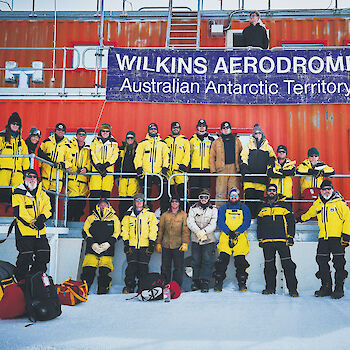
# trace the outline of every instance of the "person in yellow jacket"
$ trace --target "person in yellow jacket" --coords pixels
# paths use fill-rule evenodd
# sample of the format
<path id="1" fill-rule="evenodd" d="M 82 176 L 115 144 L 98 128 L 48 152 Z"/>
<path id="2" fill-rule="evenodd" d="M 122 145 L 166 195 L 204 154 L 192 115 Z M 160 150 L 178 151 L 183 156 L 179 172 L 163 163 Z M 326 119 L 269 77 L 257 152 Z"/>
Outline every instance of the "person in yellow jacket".
<path id="1" fill-rule="evenodd" d="M 229 201 L 220 207 L 218 213 L 218 226 L 221 231 L 219 242 L 217 246 L 219 256 L 215 264 L 215 270 L 213 275 L 215 279 L 214 291 L 222 292 L 223 282 L 226 276 L 226 272 L 231 254 L 234 258 L 234 262 L 236 269 L 236 276 L 238 283 L 239 291 L 246 291 L 247 289 L 246 283 L 248 276 L 247 270 L 250 266 L 246 258 L 249 252 L 249 242 L 248 240 L 247 231 L 251 223 L 251 215 L 248 206 L 240 202 L 240 191 L 236 188 L 232 188 L 229 193 Z"/>
<path id="2" fill-rule="evenodd" d="M 137 144 L 135 132 L 129 130 L 126 135 L 125 141 L 120 148 L 120 155 L 116 163 L 115 168 L 115 172 L 120 173 L 136 173 L 135 165 L 134 164 L 134 160 L 136 153 Z M 119 217 L 122 219 L 126 211 L 131 207 L 133 202 L 132 199 L 134 195 L 138 192 L 139 188 L 139 183 L 137 177 L 132 175 L 119 175 L 119 184 L 118 189 L 119 193 L 119 197 L 128 198 L 128 200 L 119 200 Z"/>
<path id="3" fill-rule="evenodd" d="M 267 178 L 266 174 L 268 165 L 274 165 L 276 160 L 276 155 L 265 136 L 262 128 L 256 123 L 253 128 L 252 134 L 247 145 L 243 149 L 241 153 L 241 161 L 242 161 L 240 170 L 243 177 L 244 199 L 255 200 L 246 203 L 250 210 L 252 218 L 256 218 L 257 216 L 259 205 L 259 200 L 263 199 L 267 183 Z M 263 174 L 266 176 L 245 176 L 250 174 Z"/>
<path id="4" fill-rule="evenodd" d="M 231 132 L 231 124 L 227 121 L 221 123 L 220 130 L 221 128 L 221 133 L 217 139 L 213 143 L 210 150 L 210 169 L 211 173 L 225 174 L 239 174 L 240 164 L 240 154 L 242 150 L 242 145 L 238 135 Z M 227 199 L 229 191 L 232 187 L 240 188 L 240 177 L 236 176 L 218 176 L 216 179 L 216 196 L 217 200 L 216 205 L 218 209 L 224 202 L 222 201 Z"/>
<path id="5" fill-rule="evenodd" d="M 190 164 L 190 173 L 210 173 L 210 149 L 213 142 L 214 138 L 207 133 L 207 124 L 204 119 L 200 119 L 197 124 L 197 132 L 191 137 L 190 142 L 190 151 L 191 155 Z M 203 189 L 209 190 L 211 181 L 210 177 L 204 176 L 190 176 L 190 199 L 198 199 L 199 194 Z"/>
<path id="6" fill-rule="evenodd" d="M 174 174 L 185 173 L 189 164 L 190 158 L 190 143 L 188 139 L 184 136 L 180 134 L 181 127 L 179 122 L 171 122 L 171 134 L 165 140 L 168 146 L 170 151 L 169 156 L 169 171 L 168 175 L 169 177 Z M 171 194 L 176 195 L 180 197 L 184 197 L 184 176 L 176 176 L 171 179 Z"/>
<path id="7" fill-rule="evenodd" d="M 346 259 L 345 261 L 345 248 L 349 246 L 350 236 L 350 210 L 346 203 L 338 191 L 334 191 L 331 180 L 325 179 L 320 186 L 321 191 L 318 198 L 306 213 L 301 216 L 298 222 L 304 222 L 309 220 L 314 217 L 317 217 L 319 228 L 318 245 L 316 259 L 319 269 L 315 276 L 321 280 L 321 289 L 315 292 L 315 296 L 318 297 L 330 296 L 334 299 L 338 299 L 344 297 L 344 282 L 349 273 L 345 270 Z M 331 254 L 333 255 L 332 260 L 335 271 L 335 288 L 332 292 L 332 281 L 329 263 Z"/>
<path id="8" fill-rule="evenodd" d="M 158 127 L 156 123 L 150 123 L 148 127 L 148 133 L 145 139 L 140 142 L 137 147 L 134 162 L 137 173 L 143 188 L 144 174 L 147 173 L 153 173 L 160 174 L 163 178 L 163 195 L 160 200 L 160 207 L 161 213 L 165 212 L 168 207 L 169 198 L 167 188 L 167 178 L 169 167 L 169 149 L 165 141 L 161 139 L 158 133 Z M 147 197 L 151 197 L 152 191 L 152 185 L 156 184 L 160 191 L 160 179 L 156 176 L 147 176 Z M 151 203 L 148 207 L 152 208 Z"/>
<path id="9" fill-rule="evenodd" d="M 39 165 L 41 173 L 43 189 L 55 192 L 56 190 L 56 175 L 57 169 L 61 169 L 59 172 L 59 191 L 61 191 L 63 184 L 63 169 L 70 169 L 71 165 L 70 158 L 70 151 L 69 140 L 64 136 L 66 132 L 66 126 L 62 123 L 58 123 L 55 128 L 55 133 L 43 141 L 38 150 L 38 156 L 54 164 L 52 165 L 43 162 L 39 162 Z M 53 213 L 55 209 L 55 194 L 48 193 Z"/>
<path id="10" fill-rule="evenodd" d="M 152 254 L 154 250 L 158 229 L 156 215 L 146 207 L 143 194 L 138 193 L 133 196 L 133 207 L 128 210 L 122 220 L 122 238 L 124 242 L 124 252 L 125 252 L 128 265 L 125 272 L 125 282 L 126 286 L 123 289 L 123 293 L 133 293 L 136 286 L 136 278 L 140 279 L 142 275 L 148 273 L 148 265 Z"/>
<path id="11" fill-rule="evenodd" d="M 68 175 L 68 196 L 71 198 L 83 198 L 87 197 L 89 193 L 88 182 L 88 176 L 84 175 L 91 170 L 90 147 L 85 142 L 87 133 L 83 128 L 79 128 L 76 133 L 76 137 L 70 141 L 70 147 L 71 167 L 70 172 L 77 173 Z M 68 221 L 80 221 L 81 216 L 84 214 L 84 209 L 86 204 L 86 200 L 76 200 L 68 199 Z"/>
<path id="12" fill-rule="evenodd" d="M 92 165 L 92 172 L 97 172 L 100 174 L 91 176 L 89 185 L 90 191 L 90 198 L 109 198 L 112 190 L 114 182 L 114 176 L 107 174 L 114 171 L 114 165 L 118 158 L 119 154 L 118 142 L 111 136 L 112 128 L 109 124 L 105 123 L 100 126 L 98 136 L 95 137 L 90 146 Z M 96 201 L 90 201 L 90 213 L 92 213 L 97 203 Z"/>
<path id="13" fill-rule="evenodd" d="M 292 178 L 295 174 L 295 167 L 296 161 L 292 161 L 287 158 L 287 147 L 284 145 L 279 145 L 277 148 L 277 159 L 274 165 L 269 165 L 267 170 L 267 174 L 270 179 L 270 184 L 275 184 L 277 187 L 278 194 L 281 194 L 285 196 L 287 200 L 293 200 L 293 182 Z M 286 202 L 286 204 L 292 212 L 292 202 Z"/>
<path id="14" fill-rule="evenodd" d="M 29 270 L 34 273 L 40 271 L 45 272 L 47 268 L 47 264 L 50 260 L 50 247 L 46 235 L 46 227 L 45 223 L 51 215 L 51 211 L 50 200 L 47 194 L 42 190 L 42 185 L 39 181 L 37 172 L 33 169 L 30 169 L 25 172 L 24 178 L 24 182 L 14 189 L 12 199 L 12 204 L 14 212 L 15 221 L 16 247 L 19 253 L 17 258 L 16 265 L 15 275 L 18 281 L 24 278 Z"/>
<path id="15" fill-rule="evenodd" d="M 87 281 L 89 290 L 94 280 L 97 268 L 99 269 L 97 294 L 108 294 L 112 281 L 110 274 L 113 270 L 113 261 L 115 246 L 115 244 L 121 232 L 120 222 L 114 210 L 106 199 L 101 199 L 93 212 L 86 220 L 83 229 L 83 235 L 86 242 L 86 254 L 83 263 L 83 267 L 81 276 L 81 280 Z"/>
<path id="16" fill-rule="evenodd" d="M 309 188 L 319 188 L 323 180 L 323 177 L 328 177 L 335 174 L 334 169 L 323 162 L 319 158 L 319 151 L 314 146 L 307 151 L 308 159 L 304 160 L 296 169 L 296 173 L 300 175 L 305 175 L 300 178 L 300 184 L 301 196 L 305 190 Z"/>
<path id="17" fill-rule="evenodd" d="M 13 188 L 18 186 L 23 180 L 23 172 L 29 168 L 30 164 L 29 158 L 19 157 L 15 157 L 17 155 L 24 155 L 28 154 L 28 149 L 25 142 L 21 137 L 22 125 L 21 119 L 17 112 L 14 112 L 9 118 L 5 130 L 0 132 L 0 155 L 14 155 L 14 157 L 1 157 L 0 160 L 0 186 L 10 186 Z M 11 203 L 11 189 L 0 189 L 0 201 L 2 202 Z"/>

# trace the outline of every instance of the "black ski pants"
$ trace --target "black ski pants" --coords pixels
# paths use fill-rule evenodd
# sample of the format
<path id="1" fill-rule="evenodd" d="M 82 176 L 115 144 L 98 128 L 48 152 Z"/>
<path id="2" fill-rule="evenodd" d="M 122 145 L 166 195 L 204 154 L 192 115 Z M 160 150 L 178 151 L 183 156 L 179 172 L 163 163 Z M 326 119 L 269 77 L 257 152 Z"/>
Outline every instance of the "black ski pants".
<path id="1" fill-rule="evenodd" d="M 98 276 L 98 291 L 107 290 L 109 289 L 112 279 L 110 275 L 111 271 L 109 268 L 105 267 L 99 267 Z M 84 266 L 82 271 L 81 278 L 82 281 L 86 281 L 88 285 L 88 289 L 90 290 L 90 288 L 93 283 L 95 276 L 97 268 L 97 267 L 88 266 Z"/>
<path id="2" fill-rule="evenodd" d="M 229 263 L 230 257 L 230 255 L 224 252 L 221 252 L 215 263 L 215 265 L 214 278 L 219 281 L 223 281 L 226 277 L 226 273 L 227 267 Z M 250 266 L 244 255 L 236 255 L 238 256 L 234 256 L 234 262 L 236 270 L 236 275 L 237 281 L 245 283 L 248 277 L 247 269 Z"/>
<path id="3" fill-rule="evenodd" d="M 166 277 L 166 284 L 173 280 L 177 282 L 181 288 L 182 285 L 184 270 L 184 252 L 178 250 L 178 248 L 174 249 L 166 248 L 162 248 L 162 258 L 161 273 Z M 171 269 L 173 264 L 173 270 Z"/>
<path id="4" fill-rule="evenodd" d="M 148 273 L 148 267 L 150 259 L 150 256 L 146 254 L 146 248 L 144 247 L 137 249 L 131 246 L 132 250 L 131 254 L 126 255 L 128 265 L 125 272 L 125 280 L 124 278 L 125 283 L 128 288 L 133 290 L 136 286 L 136 277 L 140 281 L 141 276 Z"/>

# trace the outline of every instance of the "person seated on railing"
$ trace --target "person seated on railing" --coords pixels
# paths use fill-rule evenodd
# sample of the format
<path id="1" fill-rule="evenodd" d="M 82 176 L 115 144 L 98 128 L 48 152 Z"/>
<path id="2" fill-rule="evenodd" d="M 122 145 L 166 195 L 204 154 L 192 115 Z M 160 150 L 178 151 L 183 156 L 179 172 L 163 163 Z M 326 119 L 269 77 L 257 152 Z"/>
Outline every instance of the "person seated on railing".
<path id="1" fill-rule="evenodd" d="M 66 126 L 62 123 L 58 123 L 55 128 L 55 133 L 43 141 L 38 150 L 38 156 L 54 164 L 52 165 L 43 162 L 39 162 L 39 165 L 41 173 L 43 189 L 56 192 L 56 177 L 57 169 L 61 169 L 59 173 L 59 184 L 58 191 L 61 191 L 63 184 L 63 169 L 71 168 L 70 155 L 69 157 L 70 151 L 69 140 L 64 136 L 66 132 Z M 49 193 L 47 194 L 49 195 L 53 214 L 55 210 L 55 194 Z"/>
<path id="2" fill-rule="evenodd" d="M 25 142 L 28 148 L 28 153 L 31 154 L 35 154 L 36 149 L 39 143 L 41 136 L 41 132 L 36 127 L 32 127 L 30 130 L 29 135 L 26 139 Z"/>
<path id="3" fill-rule="evenodd" d="M 23 180 L 23 172 L 29 168 L 30 164 L 29 158 L 19 157 L 14 157 L 17 155 L 24 155 L 28 154 L 28 150 L 24 140 L 21 138 L 22 126 L 21 118 L 18 113 L 14 112 L 9 118 L 5 130 L 0 132 L 0 155 L 8 155 L 11 157 L 0 157 L 0 186 L 6 186 L 17 187 Z M 0 189 L 0 202 L 11 203 L 11 188 L 6 189 Z"/>
<path id="4" fill-rule="evenodd" d="M 190 167 L 190 173 L 210 173 L 210 149 L 214 140 L 214 138 L 208 134 L 207 129 L 207 124 L 204 119 L 200 119 L 198 122 L 196 127 L 197 131 L 190 139 L 190 147 L 191 152 Z M 204 189 L 209 190 L 210 188 L 211 178 L 208 176 L 190 176 L 190 199 L 197 199 L 200 192 Z"/>
<path id="5" fill-rule="evenodd" d="M 277 148 L 277 159 L 274 165 L 269 165 L 268 167 L 267 174 L 270 179 L 270 184 L 275 184 L 277 187 L 278 194 L 285 195 L 287 200 L 292 200 L 293 192 L 293 182 L 292 178 L 295 174 L 295 167 L 296 161 L 291 161 L 287 156 L 287 147 L 284 145 L 279 145 Z M 292 202 L 285 202 L 286 206 L 292 211 Z"/>
<path id="6" fill-rule="evenodd" d="M 170 151 L 169 160 L 169 177 L 174 174 L 178 173 L 182 173 L 186 172 L 189 164 L 190 158 L 190 143 L 188 139 L 184 136 L 180 134 L 181 127 L 179 122 L 171 122 L 171 134 L 165 140 L 168 146 Z M 184 198 L 184 176 L 176 176 L 171 179 L 171 194 Z"/>
<path id="7" fill-rule="evenodd" d="M 239 173 L 240 154 L 242 150 L 242 145 L 238 135 L 231 132 L 231 127 L 230 122 L 226 121 L 221 123 L 221 134 L 213 143 L 210 150 L 210 173 L 235 174 Z M 216 198 L 220 201 L 216 201 L 217 209 L 225 202 L 220 200 L 227 199 L 229 191 L 232 187 L 240 188 L 240 177 L 232 176 L 218 176 L 216 179 Z"/>
<path id="8" fill-rule="evenodd" d="M 250 14 L 250 25 L 243 30 L 243 36 L 246 46 L 259 47 L 263 49 L 267 49 L 269 45 L 269 41 L 266 28 L 260 19 L 260 15 L 259 11 L 251 11 Z"/>
<path id="9" fill-rule="evenodd" d="M 259 204 L 259 200 L 263 198 L 267 183 L 267 176 L 244 176 L 248 174 L 266 174 L 268 165 L 274 165 L 276 160 L 276 155 L 265 136 L 263 131 L 259 124 L 254 124 L 253 131 L 248 143 L 243 149 L 241 153 L 241 173 L 243 177 L 244 199 L 254 199 L 257 201 L 246 203 L 250 210 L 252 218 L 256 218 L 257 216 Z"/>
<path id="10" fill-rule="evenodd" d="M 153 173 L 160 174 L 163 178 L 163 195 L 160 200 L 160 209 L 162 214 L 168 209 L 169 199 L 167 188 L 167 179 L 169 168 L 169 149 L 165 141 L 161 139 L 158 133 L 158 124 L 151 122 L 148 127 L 148 133 L 145 139 L 140 142 L 137 147 L 134 163 L 140 183 L 143 189 L 144 183 L 144 173 Z M 156 184 L 160 192 L 160 180 L 158 176 L 147 176 L 147 197 L 150 198 L 152 194 L 152 185 Z M 150 210 L 153 206 L 149 203 Z"/>
<path id="11" fill-rule="evenodd" d="M 114 165 L 118 158 L 119 152 L 118 143 L 112 135 L 112 129 L 111 125 L 105 123 L 100 126 L 98 135 L 95 137 L 90 146 L 92 165 L 92 172 L 97 172 L 100 174 L 91 176 L 89 185 L 90 191 L 90 198 L 109 198 L 114 184 L 114 176 L 107 174 L 114 171 Z M 90 214 L 93 211 L 98 201 L 90 201 Z"/>
<path id="12" fill-rule="evenodd" d="M 115 172 L 126 173 L 136 173 L 134 161 L 136 150 L 138 144 L 136 140 L 136 136 L 134 131 L 128 131 L 120 149 L 120 155 L 115 165 Z M 119 183 L 119 197 L 130 198 L 130 200 L 119 200 L 119 217 L 121 221 L 126 211 L 132 206 L 133 202 L 132 198 L 135 194 L 139 192 L 139 184 L 138 180 L 135 176 L 123 175 L 117 176 Z"/>
<path id="13" fill-rule="evenodd" d="M 71 140 L 69 144 L 70 146 L 71 167 L 70 172 L 77 173 L 73 175 L 72 174 L 68 175 L 68 191 L 67 193 L 69 197 L 79 198 L 83 198 L 87 197 L 89 193 L 88 182 L 88 176 L 83 175 L 91 171 L 90 147 L 85 142 L 87 133 L 83 128 L 79 128 L 76 133 L 76 137 Z M 74 200 L 69 199 L 68 202 L 68 216 L 67 214 L 68 221 L 79 221 L 84 212 L 86 201 L 84 200 Z"/>

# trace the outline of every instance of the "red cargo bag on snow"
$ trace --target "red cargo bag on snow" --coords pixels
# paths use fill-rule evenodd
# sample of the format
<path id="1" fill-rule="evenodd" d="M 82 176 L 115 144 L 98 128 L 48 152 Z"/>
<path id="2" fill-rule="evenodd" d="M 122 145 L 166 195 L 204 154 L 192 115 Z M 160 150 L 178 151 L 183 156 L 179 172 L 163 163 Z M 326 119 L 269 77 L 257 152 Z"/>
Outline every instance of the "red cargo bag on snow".
<path id="1" fill-rule="evenodd" d="M 61 304 L 64 305 L 68 305 L 72 306 L 87 301 L 88 287 L 86 282 L 80 282 L 72 280 L 69 278 L 61 284 L 56 286 L 58 296 Z"/>
<path id="2" fill-rule="evenodd" d="M 22 289 L 20 285 L 24 286 L 24 281 L 8 285 L 4 290 L 3 296 L 0 302 L 0 319 L 12 319 L 24 315 L 26 312 L 26 304 L 24 294 Z"/>

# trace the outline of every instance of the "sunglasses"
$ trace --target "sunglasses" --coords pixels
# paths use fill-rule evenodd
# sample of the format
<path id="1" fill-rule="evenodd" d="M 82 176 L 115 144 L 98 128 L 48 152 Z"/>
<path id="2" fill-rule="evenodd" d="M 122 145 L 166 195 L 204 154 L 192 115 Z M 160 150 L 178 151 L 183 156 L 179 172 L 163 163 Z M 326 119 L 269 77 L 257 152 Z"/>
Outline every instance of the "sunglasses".
<path id="1" fill-rule="evenodd" d="M 153 127 L 148 130 L 156 130 L 158 129 Z"/>
<path id="2" fill-rule="evenodd" d="M 230 197 L 237 197 L 240 195 L 236 192 L 232 193 L 231 192 Z"/>
<path id="3" fill-rule="evenodd" d="M 227 126 L 228 127 L 224 127 L 221 129 L 231 129 L 231 128 Z"/>
<path id="4" fill-rule="evenodd" d="M 277 192 L 276 189 L 268 189 L 267 192 Z"/>
<path id="5" fill-rule="evenodd" d="M 135 202 L 143 202 L 143 199 L 142 198 L 139 198 L 135 199 Z"/>
<path id="6" fill-rule="evenodd" d="M 286 153 L 286 151 L 284 150 L 279 150 L 278 153 Z"/>
<path id="7" fill-rule="evenodd" d="M 38 177 L 36 175 L 32 175 L 30 174 L 25 176 L 28 178 L 33 178 L 37 179 Z"/>
<path id="8" fill-rule="evenodd" d="M 107 130 L 101 130 L 101 133 L 109 133 L 111 131 Z"/>
<path id="9" fill-rule="evenodd" d="M 21 125 L 17 122 L 13 122 L 13 123 L 10 124 L 12 125 L 19 126 Z"/>
<path id="10" fill-rule="evenodd" d="M 254 133 L 256 135 L 261 134 L 263 133 L 259 131 Z"/>
<path id="11" fill-rule="evenodd" d="M 76 135 L 81 136 L 86 136 L 86 133 L 79 133 Z"/>
<path id="12" fill-rule="evenodd" d="M 181 203 L 177 200 L 171 200 L 171 203 Z"/>
<path id="13" fill-rule="evenodd" d="M 312 154 L 314 155 L 310 155 L 309 157 L 318 157 L 318 155 Z"/>
<path id="14" fill-rule="evenodd" d="M 328 190 L 329 191 L 333 189 L 330 187 L 325 187 L 320 190 L 324 191 Z"/>
<path id="15" fill-rule="evenodd" d="M 127 139 L 134 139 L 134 137 L 132 136 L 128 136 Z"/>
<path id="16" fill-rule="evenodd" d="M 209 200 L 210 197 L 207 195 L 200 195 L 199 198 L 201 200 Z"/>

